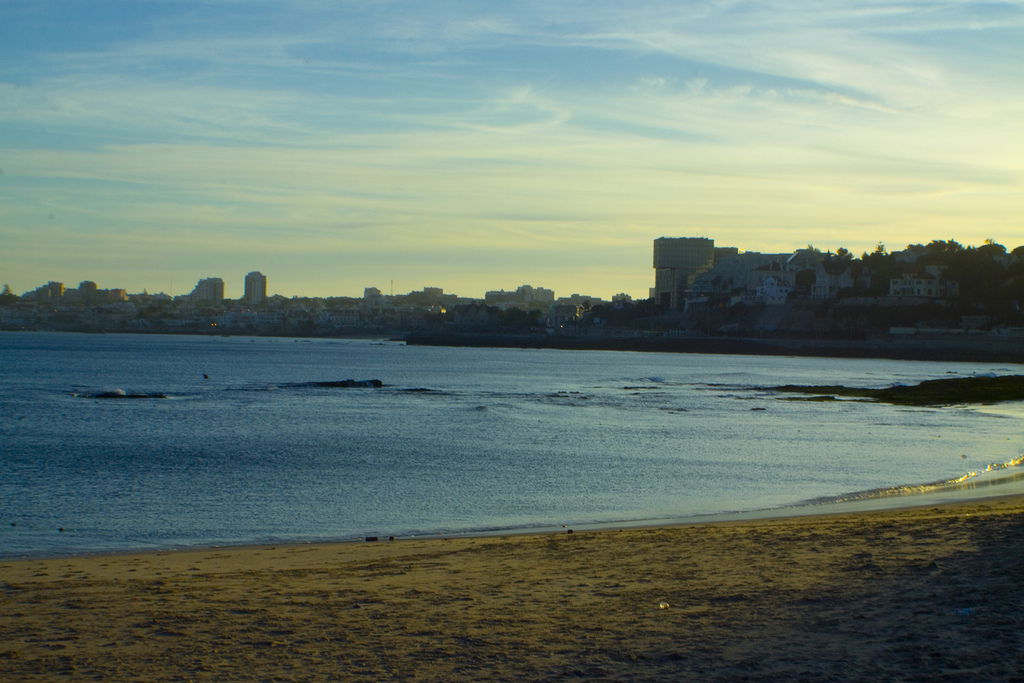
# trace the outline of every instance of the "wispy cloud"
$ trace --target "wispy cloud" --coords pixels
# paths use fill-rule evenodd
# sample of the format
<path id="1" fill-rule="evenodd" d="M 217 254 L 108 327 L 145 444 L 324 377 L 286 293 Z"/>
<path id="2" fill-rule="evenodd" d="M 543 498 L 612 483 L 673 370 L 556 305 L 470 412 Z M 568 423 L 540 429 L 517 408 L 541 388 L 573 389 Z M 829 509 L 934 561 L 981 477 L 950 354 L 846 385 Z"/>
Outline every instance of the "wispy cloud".
<path id="1" fill-rule="evenodd" d="M 4 193 L 0 230 L 24 236 L 37 229 L 68 236 L 99 251 L 136 243 L 136 256 L 202 242 L 227 264 L 260 252 L 290 269 L 290 258 L 360 255 L 360 267 L 337 268 L 339 290 L 361 291 L 364 262 L 404 251 L 433 259 L 462 282 L 476 277 L 441 255 L 498 249 L 539 263 L 573 254 L 581 278 L 592 272 L 584 261 L 609 265 L 628 243 L 641 270 L 614 290 L 646 291 L 650 237 L 697 232 L 753 250 L 838 241 L 851 248 L 951 236 L 1023 242 L 1024 141 L 1018 130 L 1023 111 L 1024 8 L 1017 3 L 915 1 L 668 2 L 462 3 L 401 1 L 276 3 L 184 0 L 125 11 L 100 2 L 92 14 L 79 10 L 65 21 L 53 16 L 73 4 L 11 3 L 0 11 L 9 39 L 0 50 L 0 192 Z M 35 251 L 37 279 L 62 277 Z M 2 267 L 31 258 L 12 253 Z M 574 277 L 563 268 L 559 288 Z"/>

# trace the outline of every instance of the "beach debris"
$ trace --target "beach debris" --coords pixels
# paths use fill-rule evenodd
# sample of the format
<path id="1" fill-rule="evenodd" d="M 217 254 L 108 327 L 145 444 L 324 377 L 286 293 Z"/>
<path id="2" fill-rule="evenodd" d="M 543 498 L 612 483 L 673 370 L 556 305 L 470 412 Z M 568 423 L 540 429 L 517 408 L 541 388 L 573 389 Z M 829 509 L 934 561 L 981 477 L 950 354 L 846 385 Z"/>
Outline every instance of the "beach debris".
<path id="1" fill-rule="evenodd" d="M 658 603 L 658 608 L 661 609 L 666 609 L 670 608 L 670 604 L 666 601 L 662 601 Z"/>
<path id="2" fill-rule="evenodd" d="M 366 542 L 375 542 L 379 540 L 379 537 L 375 536 L 366 536 L 365 539 Z"/>

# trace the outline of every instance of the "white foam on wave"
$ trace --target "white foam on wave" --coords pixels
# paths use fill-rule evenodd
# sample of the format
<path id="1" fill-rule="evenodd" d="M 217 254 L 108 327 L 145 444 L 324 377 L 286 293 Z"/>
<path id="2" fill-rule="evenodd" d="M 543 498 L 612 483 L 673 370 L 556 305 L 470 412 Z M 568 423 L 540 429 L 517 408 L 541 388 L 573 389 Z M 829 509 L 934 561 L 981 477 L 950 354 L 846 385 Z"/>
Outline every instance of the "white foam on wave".
<path id="1" fill-rule="evenodd" d="M 991 463 L 982 469 L 969 471 L 957 477 L 927 483 L 903 485 L 873 489 L 814 499 L 806 502 L 813 505 L 850 502 L 919 495 L 982 483 L 978 480 L 986 474 L 1000 473 L 1024 465 L 1024 454 L 1001 463 Z M 992 480 L 984 483 L 997 483 Z"/>

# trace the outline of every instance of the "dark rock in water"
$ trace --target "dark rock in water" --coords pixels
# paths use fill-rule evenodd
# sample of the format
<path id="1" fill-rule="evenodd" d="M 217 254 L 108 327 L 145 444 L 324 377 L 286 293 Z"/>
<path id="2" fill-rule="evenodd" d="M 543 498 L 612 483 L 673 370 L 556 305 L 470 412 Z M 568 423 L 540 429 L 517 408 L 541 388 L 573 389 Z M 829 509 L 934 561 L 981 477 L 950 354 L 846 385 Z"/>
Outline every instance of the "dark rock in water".
<path id="1" fill-rule="evenodd" d="M 803 394 L 809 396 L 800 400 L 834 400 L 839 396 L 904 405 L 931 406 L 980 403 L 989 404 L 1004 401 L 1024 401 L 1024 375 L 990 376 L 980 375 L 923 381 L 916 385 L 904 386 L 898 385 L 880 389 L 829 385 L 825 386 L 810 386 L 786 385 L 767 388 L 774 391 Z"/>
<path id="2" fill-rule="evenodd" d="M 376 388 L 383 387 L 384 383 L 378 379 L 365 379 L 359 380 L 348 378 L 350 379 L 336 380 L 313 381 L 282 384 L 281 387 L 286 388 Z"/>
<path id="3" fill-rule="evenodd" d="M 378 388 L 383 386 L 383 382 L 378 379 L 354 380 L 356 379 L 347 379 L 343 380 L 311 382 L 310 386 L 333 388 Z"/>
<path id="4" fill-rule="evenodd" d="M 128 393 L 120 389 L 115 390 L 99 392 L 88 394 L 73 394 L 73 396 L 85 398 L 104 399 L 166 399 L 167 395 L 163 393 Z"/>

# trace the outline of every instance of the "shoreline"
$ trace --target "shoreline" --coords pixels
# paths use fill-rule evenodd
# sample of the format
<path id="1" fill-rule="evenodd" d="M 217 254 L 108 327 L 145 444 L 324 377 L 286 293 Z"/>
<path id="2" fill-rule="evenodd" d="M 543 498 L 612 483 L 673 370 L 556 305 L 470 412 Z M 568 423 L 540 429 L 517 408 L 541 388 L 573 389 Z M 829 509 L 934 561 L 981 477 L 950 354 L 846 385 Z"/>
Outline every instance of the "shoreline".
<path id="1" fill-rule="evenodd" d="M 0 679 L 47 680 L 60 676 L 114 680 L 546 680 L 569 677 L 597 680 L 680 680 L 787 679 L 1014 680 L 1024 663 L 1024 624 L 1018 574 L 1019 550 L 1024 544 L 1024 495 L 864 512 L 566 533 L 202 549 L 0 562 Z"/>
<path id="2" fill-rule="evenodd" d="M 712 513 L 676 518 L 663 518 L 577 525 L 569 528 L 544 527 L 386 537 L 373 537 L 315 540 L 284 540 L 276 542 L 263 542 L 102 550 L 34 555 L 0 556 L 0 568 L 17 563 L 115 559 L 213 552 L 254 552 L 277 549 L 325 548 L 359 546 L 384 546 L 405 543 L 428 543 L 504 539 L 524 539 L 535 537 L 663 530 L 687 527 L 774 524 L 834 517 L 886 515 L 939 507 L 951 508 L 1019 502 L 1024 512 L 1024 490 L 957 499 L 948 498 L 873 508 L 870 501 L 855 500 L 824 504 L 819 511 L 795 511 L 816 509 L 818 504 L 794 505 L 758 510 Z M 1024 472 L 1016 476 L 1024 480 Z M 1023 480 L 1016 488 L 1024 488 Z"/>
<path id="3" fill-rule="evenodd" d="M 701 513 L 676 516 L 580 523 L 572 525 L 570 533 L 594 533 L 734 523 L 750 523 L 851 514 L 883 513 L 940 505 L 955 505 L 1024 496 L 1024 471 L 1002 470 L 996 477 L 978 480 L 973 478 L 921 492 L 859 496 L 855 492 L 839 499 L 811 500 L 767 508 Z M 271 547 L 303 547 L 329 545 L 387 544 L 400 541 L 446 541 L 454 539 L 484 539 L 488 538 L 541 536 L 565 533 L 569 527 L 552 523 L 527 527 L 492 529 L 474 529 L 412 535 L 262 540 L 252 542 L 90 549 L 74 551 L 30 552 L 7 555 L 0 553 L 0 565 L 9 562 L 20 562 L 190 552 L 257 549 Z M 976 494 L 978 488 L 985 488 L 986 494 Z"/>

